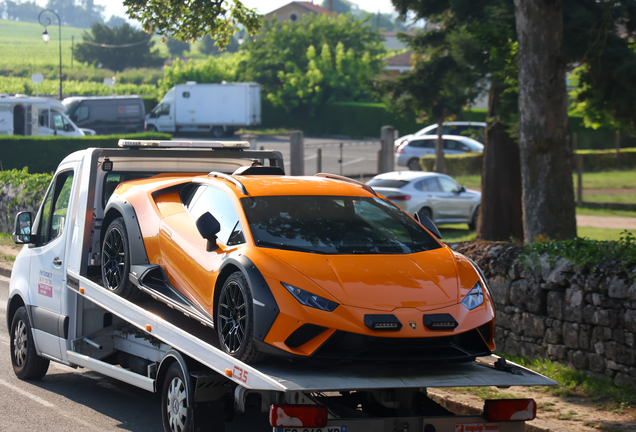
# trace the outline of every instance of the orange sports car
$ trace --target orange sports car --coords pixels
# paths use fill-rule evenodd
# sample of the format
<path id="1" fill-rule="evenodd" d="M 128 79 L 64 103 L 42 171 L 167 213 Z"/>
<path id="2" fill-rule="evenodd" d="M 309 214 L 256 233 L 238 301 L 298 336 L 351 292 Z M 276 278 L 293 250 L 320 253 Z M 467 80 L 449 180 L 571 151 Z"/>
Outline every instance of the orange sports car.
<path id="1" fill-rule="evenodd" d="M 183 305 L 180 310 L 217 331 L 221 348 L 230 355 L 252 364 L 270 355 L 299 359 L 317 359 L 331 361 L 426 361 L 435 362 L 466 361 L 494 352 L 494 306 L 483 275 L 471 261 L 438 241 L 439 232 L 425 216 L 421 224 L 366 185 L 341 177 L 322 174 L 310 177 L 285 177 L 279 167 L 243 167 L 231 175 L 212 172 L 206 175 L 164 174 L 143 179 L 107 178 L 104 188 L 116 187 L 107 202 L 103 223 L 101 261 L 103 284 L 108 289 L 129 298 L 152 287 L 155 298 Z"/>

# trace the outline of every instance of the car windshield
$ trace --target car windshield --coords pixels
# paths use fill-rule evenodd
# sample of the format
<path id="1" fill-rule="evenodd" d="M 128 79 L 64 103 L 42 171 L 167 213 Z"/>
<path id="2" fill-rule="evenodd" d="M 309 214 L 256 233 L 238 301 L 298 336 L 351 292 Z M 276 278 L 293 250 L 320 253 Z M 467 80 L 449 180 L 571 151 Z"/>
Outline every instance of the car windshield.
<path id="1" fill-rule="evenodd" d="M 409 183 L 409 181 L 405 180 L 381 179 L 372 179 L 366 183 L 367 185 L 373 187 L 397 188 L 401 188 Z"/>
<path id="2" fill-rule="evenodd" d="M 241 202 L 247 218 L 252 235 L 257 246 L 323 254 L 409 254 L 439 248 L 440 244 L 418 224 L 401 210 L 390 203 L 380 198 L 324 196 L 267 196 L 242 198 Z"/>

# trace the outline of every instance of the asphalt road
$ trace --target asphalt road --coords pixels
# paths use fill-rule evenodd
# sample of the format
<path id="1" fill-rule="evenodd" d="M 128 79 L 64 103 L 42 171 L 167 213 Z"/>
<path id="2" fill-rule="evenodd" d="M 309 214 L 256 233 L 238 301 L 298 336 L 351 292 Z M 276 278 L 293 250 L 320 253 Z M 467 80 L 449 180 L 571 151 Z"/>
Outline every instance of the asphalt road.
<path id="1" fill-rule="evenodd" d="M 35 381 L 21 381 L 14 375 L 10 359 L 10 341 L 5 318 L 9 279 L 0 275 L 0 431 L 39 431 L 54 432 L 91 431 L 134 431 L 138 432 L 162 430 L 159 396 L 145 391 L 86 369 L 75 369 L 59 364 L 51 362 L 47 375 L 43 379 Z M 237 416 L 234 421 L 227 423 L 226 431 L 271 431 L 271 427 L 258 427 L 253 424 L 256 418 L 245 418 Z M 261 415 L 261 421 L 266 415 Z"/>
<path id="2" fill-rule="evenodd" d="M 310 175 L 317 173 L 318 149 L 322 149 L 322 172 L 345 175 L 353 178 L 368 177 L 378 172 L 377 166 L 378 152 L 381 146 L 379 139 L 358 141 L 347 139 L 304 137 L 305 150 L 304 148 L 305 174 Z M 289 135 L 275 135 L 259 137 L 256 145 L 257 149 L 263 149 L 281 151 L 285 164 L 285 171 L 289 173 L 291 166 Z M 175 136 L 172 140 L 199 141 L 212 139 L 207 137 L 183 136 L 179 137 Z M 237 141 L 241 140 L 239 135 L 221 140 Z M 341 154 L 340 143 L 343 145 Z"/>

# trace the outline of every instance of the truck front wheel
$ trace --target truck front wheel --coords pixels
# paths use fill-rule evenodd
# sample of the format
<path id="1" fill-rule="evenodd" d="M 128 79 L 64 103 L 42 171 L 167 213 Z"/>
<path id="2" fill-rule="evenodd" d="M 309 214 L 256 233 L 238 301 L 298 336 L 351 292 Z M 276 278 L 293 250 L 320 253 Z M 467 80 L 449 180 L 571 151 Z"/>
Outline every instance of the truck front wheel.
<path id="1" fill-rule="evenodd" d="M 188 404 L 190 400 L 183 371 L 178 362 L 174 362 L 169 368 L 165 377 L 161 395 L 162 401 L 162 419 L 164 431 L 169 432 L 188 432 L 192 431 L 192 422 L 193 412 L 191 408 Z"/>
<path id="2" fill-rule="evenodd" d="M 32 332 L 27 312 L 25 307 L 20 307 L 16 312 L 13 318 L 11 326 L 11 337 L 10 350 L 12 366 L 17 377 L 23 380 L 33 380 L 42 378 L 47 372 L 49 365 L 49 360 L 38 356 L 35 347 L 32 336 Z"/>
<path id="3" fill-rule="evenodd" d="M 221 126 L 213 126 L 211 132 L 213 137 L 216 138 L 220 138 L 225 136 L 225 131 L 223 127 Z"/>

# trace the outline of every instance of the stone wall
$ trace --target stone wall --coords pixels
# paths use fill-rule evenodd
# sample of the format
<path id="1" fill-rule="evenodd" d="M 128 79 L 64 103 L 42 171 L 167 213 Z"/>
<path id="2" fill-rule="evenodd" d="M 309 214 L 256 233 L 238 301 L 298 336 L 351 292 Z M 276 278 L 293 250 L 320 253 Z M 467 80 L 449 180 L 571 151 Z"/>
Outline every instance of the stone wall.
<path id="1" fill-rule="evenodd" d="M 12 233 L 14 228 L 14 220 L 17 213 L 23 211 L 31 211 L 35 214 L 43 197 L 45 190 L 33 192 L 26 192 L 24 185 L 14 185 L 10 183 L 0 183 L 0 232 Z"/>
<path id="2" fill-rule="evenodd" d="M 617 274 L 617 263 L 606 259 L 593 271 L 585 267 L 575 267 L 567 260 L 561 257 L 551 261 L 543 256 L 538 262 L 522 264 L 518 258 L 522 250 L 519 246 L 500 243 L 458 243 L 450 246 L 455 250 L 473 259 L 480 267 L 487 278 L 497 308 L 495 338 L 498 350 L 510 354 L 533 358 L 542 357 L 568 364 L 594 375 L 608 377 L 616 382 L 636 386 L 636 360 L 634 351 L 636 327 L 636 267 L 629 273 Z"/>

